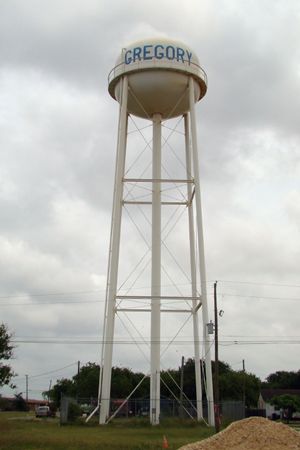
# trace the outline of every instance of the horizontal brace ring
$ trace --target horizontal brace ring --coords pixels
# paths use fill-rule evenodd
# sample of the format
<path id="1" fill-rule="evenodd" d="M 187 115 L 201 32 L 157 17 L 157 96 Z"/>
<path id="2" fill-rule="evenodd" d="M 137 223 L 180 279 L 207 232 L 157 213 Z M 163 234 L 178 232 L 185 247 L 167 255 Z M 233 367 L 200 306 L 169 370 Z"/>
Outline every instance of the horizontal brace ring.
<path id="1" fill-rule="evenodd" d="M 201 297 L 197 296 L 193 297 L 185 296 L 132 296 L 122 295 L 118 295 L 114 298 L 124 300 L 150 299 L 149 300 L 155 299 L 153 300 L 180 300 L 184 301 L 195 300 L 201 301 Z"/>
<path id="2" fill-rule="evenodd" d="M 129 204 L 146 205 L 152 205 L 152 202 L 150 201 L 129 201 L 125 200 L 121 203 L 125 204 Z M 161 202 L 161 205 L 181 205 L 188 206 L 189 202 L 185 201 L 186 202 L 175 202 L 177 201 L 171 202 L 171 201 L 169 202 Z"/>
<path id="3" fill-rule="evenodd" d="M 151 312 L 151 309 L 135 308 L 115 308 L 115 311 L 118 312 Z M 189 314 L 193 313 L 193 310 L 191 309 L 180 309 L 176 310 L 172 309 L 161 309 L 160 312 L 163 313 L 189 313 Z"/>
<path id="4" fill-rule="evenodd" d="M 123 182 L 134 183 L 180 183 L 184 184 L 187 183 L 194 183 L 194 179 L 153 179 L 149 178 L 145 179 L 137 178 L 123 178 L 122 180 Z"/>

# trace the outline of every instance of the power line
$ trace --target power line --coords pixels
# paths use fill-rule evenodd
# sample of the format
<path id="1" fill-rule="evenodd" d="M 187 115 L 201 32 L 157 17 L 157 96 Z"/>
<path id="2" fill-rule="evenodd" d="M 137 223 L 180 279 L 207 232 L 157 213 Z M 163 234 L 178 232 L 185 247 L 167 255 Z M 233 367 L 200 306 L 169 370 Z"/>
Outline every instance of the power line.
<path id="1" fill-rule="evenodd" d="M 245 345 L 298 345 L 300 344 L 300 340 L 294 340 L 296 341 L 288 340 L 272 340 L 270 341 L 219 341 L 219 344 L 223 346 Z"/>
<path id="2" fill-rule="evenodd" d="M 45 302 L 35 303 L 37 302 L 19 303 L 4 303 L 0 304 L 0 307 L 5 306 L 34 306 L 55 305 L 62 305 L 73 304 L 71 305 L 78 304 L 83 305 L 88 304 L 99 303 L 103 303 L 105 302 L 104 298 L 103 300 L 94 300 L 74 301 L 61 301 Z"/>
<path id="3" fill-rule="evenodd" d="M 222 292 L 219 295 L 234 297 L 249 298 L 263 300 L 270 300 L 289 301 L 300 301 L 300 298 L 290 297 L 274 297 L 257 295 L 237 294 Z"/>
<path id="4" fill-rule="evenodd" d="M 267 283 L 251 281 L 237 281 L 223 280 L 219 280 L 218 278 L 218 282 L 221 283 L 243 284 L 255 285 L 264 286 L 286 287 L 296 288 L 300 288 L 300 285 L 287 284 L 279 283 Z M 214 281 L 209 281 L 206 283 L 211 283 Z"/>
<path id="5" fill-rule="evenodd" d="M 47 376 L 54 373 L 64 370 L 75 365 L 77 365 L 77 362 L 74 362 L 70 364 L 63 367 L 58 368 L 50 371 L 35 375 L 28 375 L 28 376 L 30 379 L 42 377 Z M 26 377 L 26 375 L 22 376 L 18 375 L 19 376 L 14 377 L 14 380 L 18 379 L 22 379 Z M 24 342 L 26 342 L 25 339 Z"/>
<path id="6" fill-rule="evenodd" d="M 46 390 L 44 389 L 28 389 L 29 392 L 40 392 L 42 393 Z"/>
<path id="7" fill-rule="evenodd" d="M 28 298 L 28 296 L 33 297 L 63 296 L 68 295 L 86 295 L 104 293 L 106 292 L 106 289 L 92 289 L 94 290 L 70 291 L 49 292 L 39 293 L 25 293 L 21 295 L 0 295 L 0 300 L 2 299 L 19 298 L 17 299 L 24 298 Z M 263 286 L 291 287 L 292 288 L 300 288 L 300 285 L 295 284 L 275 283 L 269 283 L 252 281 L 238 280 L 223 280 L 217 278 L 218 283 L 243 284 Z M 205 284 L 213 284 L 215 280 L 208 280 Z M 149 286 L 143 286 L 135 289 L 144 289 L 149 288 Z M 190 283 L 181 283 L 179 285 L 187 285 Z M 164 287 L 172 286 L 171 285 L 165 284 Z"/>
<path id="8" fill-rule="evenodd" d="M 92 290 L 72 291 L 49 292 L 41 293 L 30 293 L 19 295 L 0 295 L 0 300 L 5 299 L 17 299 L 28 298 L 28 296 L 32 298 L 39 297 L 59 296 L 72 295 L 89 295 L 94 294 L 105 293 L 107 289 L 96 289 Z M 242 284 L 254 285 L 263 286 L 288 287 L 293 288 L 300 288 L 300 285 L 295 284 L 273 283 L 268 283 L 252 281 L 232 280 L 218 280 L 219 283 Z M 144 289 L 149 288 L 149 286 L 142 286 L 134 289 Z M 182 286 L 186 286 L 191 283 L 179 283 L 178 285 Z M 205 283 L 211 285 L 214 281 L 210 280 Z M 164 287 L 172 286 L 173 285 L 166 284 L 162 286 Z"/>
<path id="9" fill-rule="evenodd" d="M 55 336 L 50 336 L 46 337 L 42 336 L 14 336 L 14 342 L 18 342 L 47 341 L 51 342 L 56 340 L 61 341 L 70 341 L 72 342 L 81 341 L 102 343 L 103 341 L 98 339 L 98 336 L 90 336 L 86 337 L 82 336 L 77 336 L 69 337 L 67 336 L 59 338 Z M 220 334 L 220 336 L 223 340 L 229 338 L 235 339 L 238 338 L 252 338 L 261 339 L 261 340 L 266 338 L 271 339 L 300 339 L 300 335 L 288 335 L 282 336 L 267 334 L 269 335 L 260 335 L 236 334 Z M 181 335 L 180 338 L 181 341 L 190 342 L 191 336 L 189 335 Z M 168 336 L 164 335 L 164 341 L 173 339 L 173 336 Z M 132 338 L 135 341 L 138 336 L 133 335 Z M 123 339 L 119 342 L 125 342 Z M 194 339 L 191 341 L 194 342 Z"/>
<path id="10" fill-rule="evenodd" d="M 25 344 L 53 344 L 68 345 L 72 344 L 79 345 L 99 345 L 105 343 L 112 343 L 112 341 L 94 340 L 88 340 L 52 339 L 15 339 L 12 343 Z M 236 339 L 224 340 L 220 339 L 219 342 L 220 345 L 253 345 L 284 344 L 300 344 L 300 339 L 282 339 L 260 340 L 240 340 Z M 146 340 L 135 341 L 129 340 L 114 340 L 114 345 L 134 345 L 139 344 L 148 345 L 156 341 Z M 171 343 L 169 340 L 160 340 L 161 344 L 184 345 L 191 344 L 195 340 L 189 339 L 187 340 L 177 340 Z M 205 342 L 199 339 L 198 343 L 202 344 Z"/>
<path id="11" fill-rule="evenodd" d="M 98 295 L 105 292 L 105 289 L 100 290 L 87 290 L 77 291 L 61 292 L 39 293 L 33 294 L 31 293 L 19 295 L 4 295 L 0 296 L 0 300 L 17 299 L 28 299 L 28 297 L 32 298 L 53 297 L 65 296 L 70 295 L 74 296 L 83 295 Z M 49 305 L 84 304 L 101 303 L 105 302 L 105 299 L 99 299 L 97 300 L 81 300 L 77 301 L 73 300 L 51 301 L 37 303 L 33 302 L 19 303 L 0 303 L 0 307 L 13 306 L 36 306 Z M 269 300 L 288 301 L 300 301 L 300 298 L 282 297 L 274 297 L 258 295 L 236 294 L 224 292 L 220 292 L 220 295 L 226 296 Z M 266 283 L 251 281 L 241 281 L 237 280 L 233 281 L 227 280 L 218 280 L 219 283 L 240 284 L 244 284 L 262 286 L 284 287 L 293 288 L 300 288 L 300 285 L 273 283 Z M 189 283 L 181 283 L 177 286 L 189 286 Z M 146 289 L 150 286 L 145 286 L 134 289 Z M 166 284 L 162 287 L 168 287 L 173 285 Z M 207 284 L 211 284 L 212 282 L 208 280 Z"/>
<path id="12" fill-rule="evenodd" d="M 100 304 L 105 302 L 104 298 L 97 300 L 67 301 L 60 301 L 42 302 L 38 303 L 34 302 L 20 303 L 4 303 L 0 304 L 0 307 L 26 306 L 32 306 L 36 307 L 50 305 L 68 305 L 68 304 L 72 305 L 76 304 L 78 305 L 93 304 Z M 262 300 L 284 301 L 292 301 L 299 302 L 300 298 L 292 297 L 275 297 L 259 295 L 235 294 L 234 293 L 220 292 L 219 295 L 225 297 L 237 297 L 245 299 L 252 299 L 264 301 Z M 132 302 L 137 300 L 133 300 L 127 299 Z"/>
<path id="13" fill-rule="evenodd" d="M 35 378 L 46 376 L 47 376 L 54 373 L 64 370 L 75 365 L 77 365 L 77 362 L 74 362 L 66 366 L 53 370 L 39 374 L 35 375 L 29 375 L 29 377 L 30 379 Z"/>
<path id="14" fill-rule="evenodd" d="M 38 297 L 55 296 L 74 295 L 78 295 L 97 294 L 103 292 L 105 292 L 105 290 L 87 290 L 83 291 L 72 291 L 66 292 L 38 293 L 36 294 L 30 293 L 19 295 L 6 295 L 0 296 L 0 299 L 19 298 L 28 298 L 28 296 L 33 297 Z"/>

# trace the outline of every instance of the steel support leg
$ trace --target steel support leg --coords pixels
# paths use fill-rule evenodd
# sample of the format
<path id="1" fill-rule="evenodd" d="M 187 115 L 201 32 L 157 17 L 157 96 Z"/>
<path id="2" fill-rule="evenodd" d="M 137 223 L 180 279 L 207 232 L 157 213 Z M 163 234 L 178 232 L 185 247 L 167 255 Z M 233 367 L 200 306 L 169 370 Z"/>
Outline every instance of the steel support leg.
<path id="1" fill-rule="evenodd" d="M 193 321 L 194 343 L 195 373 L 196 392 L 197 410 L 197 420 L 201 420 L 203 417 L 202 392 L 201 378 L 199 333 L 199 321 L 198 316 L 197 301 L 193 299 Z M 191 183 L 187 183 L 187 195 L 189 200 L 188 209 L 189 230 L 190 252 L 191 279 L 192 285 L 192 295 L 195 299 L 197 296 L 197 287 L 196 264 L 196 245 L 194 225 L 194 215 L 192 197 L 192 187 Z M 187 179 L 192 179 L 192 170 L 190 146 L 190 135 L 189 118 L 186 113 L 184 116 L 185 144 L 186 156 L 186 165 Z"/>
<path id="2" fill-rule="evenodd" d="M 101 363 L 101 371 L 99 385 L 100 398 L 99 399 L 100 407 L 99 424 L 105 424 L 109 416 L 112 360 L 114 332 L 115 312 L 116 294 L 117 288 L 119 256 L 122 210 L 123 188 L 123 180 L 125 165 L 125 160 L 127 136 L 127 127 L 128 117 L 127 110 L 128 88 L 128 80 L 125 75 L 122 82 L 122 98 L 120 107 L 120 111 L 118 135 L 115 178 L 114 197 L 112 219 L 109 264 L 106 297 L 105 316 L 104 325 L 105 329 L 103 347 L 103 357 Z"/>
<path id="3" fill-rule="evenodd" d="M 152 177 L 154 181 L 152 183 L 152 258 L 151 281 L 151 296 L 157 298 L 152 298 L 151 305 L 151 368 L 150 391 L 150 420 L 153 426 L 159 424 L 160 408 L 160 308 L 161 282 L 161 183 L 155 180 L 161 180 L 161 115 L 156 113 L 153 117 L 153 148 L 152 171 Z"/>
<path id="4" fill-rule="evenodd" d="M 212 372 L 210 348 L 210 340 L 207 327 L 208 321 L 208 313 L 207 294 L 205 261 L 202 212 L 201 203 L 200 178 L 199 169 L 197 134 L 194 89 L 194 81 L 192 77 L 189 78 L 189 101 L 191 125 L 192 151 L 193 162 L 196 210 L 196 214 L 198 237 L 198 247 L 200 268 L 201 290 L 202 307 L 203 327 L 203 334 L 205 353 L 206 380 L 207 388 L 208 414 L 208 421 L 211 426 L 214 426 L 214 408 L 213 393 Z"/>

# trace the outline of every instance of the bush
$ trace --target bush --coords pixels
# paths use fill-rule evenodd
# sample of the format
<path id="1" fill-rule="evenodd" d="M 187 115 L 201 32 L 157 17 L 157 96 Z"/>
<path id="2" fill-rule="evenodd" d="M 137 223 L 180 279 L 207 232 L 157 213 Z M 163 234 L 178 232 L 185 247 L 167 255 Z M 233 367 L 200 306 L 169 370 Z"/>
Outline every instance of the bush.
<path id="1" fill-rule="evenodd" d="M 29 408 L 24 398 L 23 398 L 21 393 L 17 394 L 15 394 L 14 405 L 14 409 L 17 411 L 29 411 Z"/>
<path id="2" fill-rule="evenodd" d="M 12 411 L 13 409 L 13 405 L 12 401 L 9 400 L 0 396 L 0 411 Z"/>
<path id="3" fill-rule="evenodd" d="M 80 406 L 76 403 L 70 402 L 68 408 L 68 420 L 70 421 L 74 421 L 81 416 L 81 410 Z"/>

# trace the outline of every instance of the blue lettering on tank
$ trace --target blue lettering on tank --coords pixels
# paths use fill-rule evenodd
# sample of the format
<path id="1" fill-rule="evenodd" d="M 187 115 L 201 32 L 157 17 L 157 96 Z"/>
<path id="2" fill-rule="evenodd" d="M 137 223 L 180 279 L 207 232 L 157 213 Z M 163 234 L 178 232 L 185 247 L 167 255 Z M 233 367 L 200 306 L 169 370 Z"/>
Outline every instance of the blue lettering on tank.
<path id="1" fill-rule="evenodd" d="M 138 59 L 140 61 L 143 59 L 141 58 L 142 48 L 140 47 L 135 47 L 133 50 L 133 62 L 134 62 Z"/>
<path id="2" fill-rule="evenodd" d="M 162 44 L 158 44 L 154 46 L 152 44 L 148 44 L 141 47 L 135 47 L 125 52 L 124 59 L 126 65 L 139 61 L 156 59 L 160 60 L 165 58 L 169 60 L 176 60 L 179 62 L 191 64 L 192 58 L 192 53 L 180 47 L 175 47 L 171 45 L 166 47 Z"/>
<path id="3" fill-rule="evenodd" d="M 152 49 L 153 45 L 145 45 L 143 49 L 143 59 L 145 60 L 149 60 L 153 59 L 153 56 L 151 54 L 151 50 L 149 49 Z"/>
<path id="4" fill-rule="evenodd" d="M 170 60 L 176 59 L 175 58 L 175 50 L 173 46 L 167 46 L 166 49 L 166 57 Z"/>
<path id="5" fill-rule="evenodd" d="M 184 62 L 185 51 L 182 48 L 178 47 L 177 48 L 177 61 L 181 61 Z"/>
<path id="6" fill-rule="evenodd" d="M 191 63 L 192 53 L 187 50 L 186 53 L 187 53 L 188 61 L 189 65 Z"/>
<path id="7" fill-rule="evenodd" d="M 127 50 L 125 53 L 125 64 L 130 64 L 132 62 L 132 58 L 131 56 L 132 52 L 131 50 Z"/>
<path id="8" fill-rule="evenodd" d="M 164 46 L 159 44 L 154 47 L 154 57 L 157 59 L 162 59 L 164 56 L 163 49 L 164 51 Z M 161 49 L 161 51 L 158 50 Z"/>

